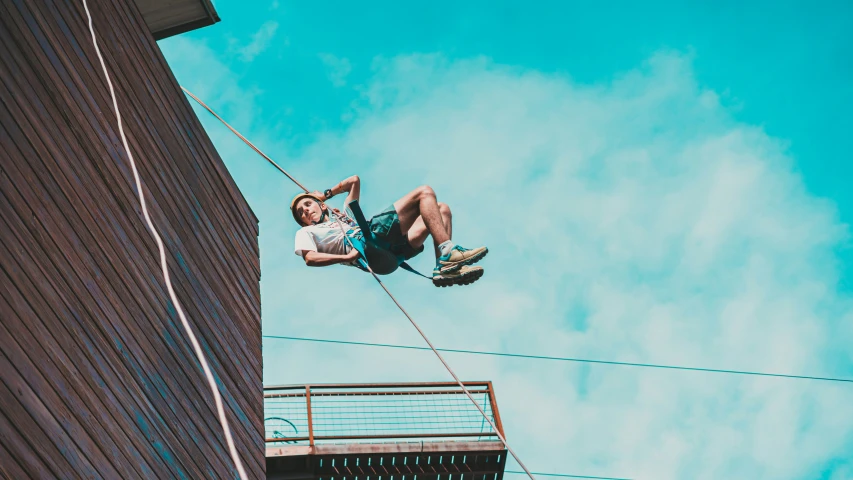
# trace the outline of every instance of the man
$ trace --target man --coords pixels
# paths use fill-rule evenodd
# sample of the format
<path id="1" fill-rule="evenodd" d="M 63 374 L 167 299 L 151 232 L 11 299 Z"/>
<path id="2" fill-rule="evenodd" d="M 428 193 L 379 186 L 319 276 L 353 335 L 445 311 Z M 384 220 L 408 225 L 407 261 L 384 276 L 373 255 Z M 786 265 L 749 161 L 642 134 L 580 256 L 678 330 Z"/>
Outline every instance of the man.
<path id="1" fill-rule="evenodd" d="M 409 259 L 423 251 L 426 238 L 431 235 L 435 246 L 436 264 L 432 277 L 433 285 L 444 286 L 469 284 L 479 279 L 484 273 L 483 268 L 471 266 L 486 256 L 489 250 L 485 247 L 466 249 L 452 243 L 452 216 L 448 205 L 437 202 L 435 192 L 429 186 L 422 186 L 411 192 L 377 215 L 370 219 L 369 226 L 373 235 L 388 245 L 388 250 L 400 258 Z M 291 208 L 294 219 L 302 226 L 295 237 L 295 254 L 302 256 L 307 266 L 326 266 L 336 264 L 354 264 L 359 257 L 359 252 L 350 246 L 340 225 L 328 211 L 326 205 L 322 203 L 339 194 L 346 193 L 345 205 L 360 198 L 360 180 L 358 176 L 352 176 L 340 182 L 323 193 L 299 194 L 292 201 Z M 348 217 L 344 216 L 343 223 L 351 235 L 359 229 Z"/>

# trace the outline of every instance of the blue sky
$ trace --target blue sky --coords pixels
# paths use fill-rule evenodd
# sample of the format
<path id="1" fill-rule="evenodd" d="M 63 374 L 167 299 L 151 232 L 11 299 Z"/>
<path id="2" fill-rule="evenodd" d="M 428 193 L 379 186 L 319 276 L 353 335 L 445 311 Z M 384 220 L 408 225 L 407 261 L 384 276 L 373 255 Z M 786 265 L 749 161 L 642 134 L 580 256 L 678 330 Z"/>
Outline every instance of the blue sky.
<path id="1" fill-rule="evenodd" d="M 455 236 L 462 244 L 488 243 L 485 279 L 469 289 L 440 290 L 399 274 L 387 282 L 440 346 L 853 377 L 852 263 L 848 225 L 853 217 L 851 146 L 853 142 L 853 7 L 839 2 L 816 8 L 803 3 L 663 2 L 509 4 L 498 2 L 357 5 L 350 4 L 218 2 L 220 24 L 159 42 L 179 81 L 211 104 L 260 147 L 313 188 L 323 188 L 355 172 L 363 178 L 365 208 L 377 211 L 418 184 L 429 183 L 454 210 Z M 853 478 L 853 391 L 830 385 L 571 366 L 449 356 L 464 378 L 494 379 L 509 438 L 533 470 L 642 478 Z M 261 222 L 263 332 L 271 334 L 419 344 L 417 336 L 368 277 L 345 269 L 309 269 L 291 252 L 294 230 L 286 205 L 296 190 L 201 111 L 204 125 Z M 447 376 L 427 354 L 378 352 L 270 340 L 264 346 L 266 383 L 444 380 Z"/>

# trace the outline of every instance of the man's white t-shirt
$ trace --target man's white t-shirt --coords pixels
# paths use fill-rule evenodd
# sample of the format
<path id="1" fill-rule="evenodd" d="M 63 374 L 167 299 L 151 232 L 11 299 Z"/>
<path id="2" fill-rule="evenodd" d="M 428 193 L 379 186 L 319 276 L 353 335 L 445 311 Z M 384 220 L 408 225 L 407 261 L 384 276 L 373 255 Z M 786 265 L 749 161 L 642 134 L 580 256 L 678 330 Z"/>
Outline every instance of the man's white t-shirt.
<path id="1" fill-rule="evenodd" d="M 305 252 L 312 251 L 323 253 L 342 255 L 347 253 L 351 247 L 345 241 L 344 235 L 337 221 L 334 220 L 304 227 L 297 231 L 295 239 L 295 251 L 296 255 L 303 256 Z"/>
<path id="2" fill-rule="evenodd" d="M 345 239 L 339 223 L 330 215 L 330 220 L 319 224 L 302 227 L 297 232 L 295 238 L 295 254 L 299 256 L 304 256 L 305 252 L 312 251 L 323 253 L 342 255 L 348 253 L 352 248 Z M 358 227 L 352 219 L 345 214 L 342 220 L 344 228 L 359 231 Z"/>

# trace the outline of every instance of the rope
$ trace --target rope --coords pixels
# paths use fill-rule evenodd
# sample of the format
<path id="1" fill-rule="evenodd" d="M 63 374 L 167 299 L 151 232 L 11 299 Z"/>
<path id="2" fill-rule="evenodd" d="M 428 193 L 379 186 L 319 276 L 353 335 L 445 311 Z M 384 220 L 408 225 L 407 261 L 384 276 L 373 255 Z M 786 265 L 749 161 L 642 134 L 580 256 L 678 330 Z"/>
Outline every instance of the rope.
<path id="1" fill-rule="evenodd" d="M 181 89 L 209 112 L 228 128 L 233 133 L 257 153 L 269 162 L 289 179 L 306 193 L 310 193 L 309 190 L 274 161 L 260 150 L 256 146 L 228 124 L 224 119 L 217 114 L 201 100 L 181 85 Z"/>
<path id="2" fill-rule="evenodd" d="M 87 1 L 83 0 L 83 4 L 88 20 L 88 24 L 94 46 L 107 82 L 117 120 L 119 133 L 133 173 L 141 207 L 146 224 L 158 247 L 162 272 L 169 295 L 181 321 L 183 328 L 193 347 L 196 356 L 203 370 L 214 398 L 218 416 L 232 458 L 241 480 L 247 480 L 247 476 L 235 446 L 225 413 L 222 400 L 215 379 L 197 339 L 186 317 L 173 288 L 168 269 L 164 244 L 149 215 L 140 177 L 130 148 L 124 132 L 122 120 L 115 93 L 106 65 L 98 45 L 91 15 L 88 8 Z"/>
<path id="3" fill-rule="evenodd" d="M 368 271 L 418 332 L 466 395 L 476 407 L 500 439 L 502 443 L 531 480 L 536 480 L 508 443 L 503 435 L 470 393 L 447 362 L 435 347 L 417 323 L 409 314 L 380 279 L 368 265 Z M 310 193 L 306 188 L 280 166 L 271 159 L 218 115 L 207 105 L 185 88 L 180 88 L 221 122 L 233 133 L 246 143 L 251 148 L 274 166 L 285 175 L 305 192 Z M 334 216 L 346 240 L 353 246 L 351 241 L 345 234 L 346 230 L 341 221 L 340 216 L 327 206 L 328 211 Z"/>

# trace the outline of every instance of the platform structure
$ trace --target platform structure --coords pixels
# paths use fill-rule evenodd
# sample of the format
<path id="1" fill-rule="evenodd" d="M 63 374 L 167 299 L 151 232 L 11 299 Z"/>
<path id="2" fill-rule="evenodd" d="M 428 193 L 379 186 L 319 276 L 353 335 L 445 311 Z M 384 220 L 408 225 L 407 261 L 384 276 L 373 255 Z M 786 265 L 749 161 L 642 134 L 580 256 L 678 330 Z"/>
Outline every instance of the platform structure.
<path id="1" fill-rule="evenodd" d="M 384 384 L 337 384 L 274 386 L 264 388 L 264 412 L 267 480 L 502 480 L 507 453 L 496 432 L 456 383 L 388 383 Z M 503 436 L 503 429 L 492 382 L 466 382 L 465 386 Z"/>

